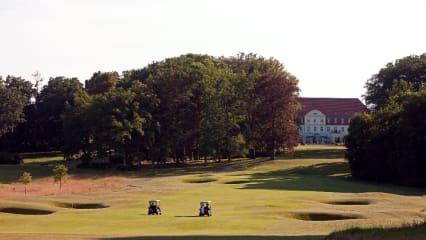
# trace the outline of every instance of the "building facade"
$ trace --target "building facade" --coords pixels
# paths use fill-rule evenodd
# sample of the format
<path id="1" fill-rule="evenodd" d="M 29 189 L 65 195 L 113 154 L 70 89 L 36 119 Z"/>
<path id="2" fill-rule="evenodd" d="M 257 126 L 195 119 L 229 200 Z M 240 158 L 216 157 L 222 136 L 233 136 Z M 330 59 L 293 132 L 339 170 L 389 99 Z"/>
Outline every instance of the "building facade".
<path id="1" fill-rule="evenodd" d="M 300 137 L 300 142 L 306 144 L 332 144 L 344 142 L 344 138 L 348 133 L 349 124 L 354 115 L 358 113 L 367 112 L 366 106 L 357 98 L 298 98 L 302 106 L 302 109 L 299 121 Z"/>

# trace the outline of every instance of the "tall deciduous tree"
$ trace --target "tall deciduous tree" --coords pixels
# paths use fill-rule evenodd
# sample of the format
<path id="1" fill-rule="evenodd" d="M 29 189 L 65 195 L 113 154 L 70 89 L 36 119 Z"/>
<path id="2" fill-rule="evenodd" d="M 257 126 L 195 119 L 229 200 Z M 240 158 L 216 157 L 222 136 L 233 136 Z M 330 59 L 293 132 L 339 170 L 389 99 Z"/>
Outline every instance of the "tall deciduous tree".
<path id="1" fill-rule="evenodd" d="M 66 105 L 74 106 L 74 98 L 78 96 L 86 94 L 77 78 L 54 77 L 50 79 L 47 85 L 42 90 L 37 101 L 37 118 L 35 119 L 39 128 L 37 134 L 38 141 L 44 142 L 48 149 L 59 149 L 63 146 L 64 142 L 63 122 L 62 121 L 61 115 L 65 113 Z"/>
<path id="2" fill-rule="evenodd" d="M 155 104 L 155 100 L 148 94 L 144 92 L 144 86 L 135 84 L 131 89 L 125 89 L 119 88 L 100 95 L 95 95 L 88 111 L 87 123 L 91 126 L 93 133 L 93 147 L 100 156 L 108 154 L 112 150 L 123 155 L 123 164 L 126 165 L 132 160 L 132 153 L 138 152 L 142 148 L 149 148 L 151 142 L 145 142 L 146 145 L 141 146 L 141 139 L 148 141 L 149 137 L 143 139 L 146 130 L 151 133 L 152 129 L 155 125 L 152 121 L 151 114 L 145 108 L 151 104 Z"/>
<path id="3" fill-rule="evenodd" d="M 259 108 L 259 103 L 263 102 L 268 95 L 267 91 L 280 91 L 282 90 L 272 89 L 266 90 L 268 84 L 272 84 L 272 79 L 284 79 L 288 80 L 290 88 L 292 88 L 288 105 L 274 105 L 276 111 L 288 111 L 292 115 L 287 117 L 294 119 L 288 120 L 278 118 L 279 121 L 284 120 L 278 125 L 285 126 L 290 132 L 284 135 L 289 137 L 281 147 L 287 147 L 291 149 L 295 142 L 295 129 L 294 114 L 298 112 L 298 107 L 293 105 L 298 92 L 297 83 L 297 79 L 285 70 L 284 66 L 280 62 L 273 58 L 267 59 L 252 53 L 248 54 L 240 53 L 235 57 L 221 58 L 232 70 L 237 75 L 234 85 L 239 91 L 236 93 L 241 102 L 241 105 L 246 115 L 243 121 L 240 123 L 242 131 L 249 147 L 251 157 L 256 157 L 256 151 L 264 152 L 268 151 L 272 153 L 271 149 L 268 149 L 265 139 L 265 126 L 258 122 L 264 117 L 260 117 L 266 109 Z"/>
<path id="4" fill-rule="evenodd" d="M 265 75 L 256 81 L 255 89 L 256 99 L 255 107 L 253 112 L 254 124 L 254 134 L 256 137 L 256 142 L 258 146 L 265 147 L 270 154 L 271 159 L 275 159 L 275 153 L 280 148 L 292 150 L 297 145 L 299 136 L 298 129 L 295 120 L 300 109 L 297 99 L 298 88 L 296 79 L 290 75 L 277 76 Z"/>
<path id="5" fill-rule="evenodd" d="M 12 76 L 8 76 L 4 82 L 0 76 L 0 136 L 6 133 L 13 131 L 18 124 L 25 121 L 23 110 L 26 105 L 29 104 L 32 93 L 32 84 L 24 79 L 18 78 Z"/>

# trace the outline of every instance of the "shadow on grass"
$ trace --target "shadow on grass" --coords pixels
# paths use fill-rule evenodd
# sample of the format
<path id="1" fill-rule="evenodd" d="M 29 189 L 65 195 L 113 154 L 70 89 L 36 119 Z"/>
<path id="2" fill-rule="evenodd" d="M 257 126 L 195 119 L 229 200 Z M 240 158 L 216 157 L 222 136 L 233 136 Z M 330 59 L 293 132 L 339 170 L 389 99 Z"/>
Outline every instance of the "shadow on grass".
<path id="1" fill-rule="evenodd" d="M 346 154 L 346 149 L 342 148 L 333 148 L 329 149 L 301 149 L 303 150 L 296 149 L 296 151 L 292 153 L 288 154 L 279 155 L 279 158 L 284 159 L 331 159 L 344 158 L 345 152 Z"/>
<path id="2" fill-rule="evenodd" d="M 157 236 L 141 237 L 143 236 L 137 237 L 125 237 L 105 238 L 101 238 L 98 240 L 189 240 L 199 240 L 197 239 L 204 240 L 323 240 L 325 236 L 246 236 L 242 235 L 238 236 L 209 236 L 195 235 L 193 236 Z"/>
<path id="3" fill-rule="evenodd" d="M 386 184 L 377 184 L 355 180 L 350 175 L 348 164 L 344 162 L 338 162 L 334 163 L 324 163 L 300 167 L 289 169 L 250 174 L 248 179 L 249 183 L 242 187 L 242 189 L 259 189 L 282 190 L 311 191 L 333 192 L 350 193 L 375 192 L 383 192 L 402 195 L 421 195 L 426 193 L 425 189 L 405 187 Z"/>

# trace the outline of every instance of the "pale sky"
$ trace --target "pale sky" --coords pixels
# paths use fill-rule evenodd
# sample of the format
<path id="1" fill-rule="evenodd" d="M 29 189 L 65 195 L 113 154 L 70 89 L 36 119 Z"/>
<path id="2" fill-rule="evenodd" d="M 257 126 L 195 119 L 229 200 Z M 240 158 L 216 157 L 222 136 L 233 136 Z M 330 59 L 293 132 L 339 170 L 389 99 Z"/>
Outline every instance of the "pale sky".
<path id="1" fill-rule="evenodd" d="M 265 57 L 274 57 L 284 64 L 287 70 L 298 78 L 302 97 L 352 97 L 361 98 L 366 80 L 376 73 L 389 62 L 412 54 L 419 55 L 426 52 L 426 0 L 0 0 L 0 76 L 10 75 L 21 76 L 28 80 L 32 79 L 31 74 L 38 70 L 46 80 L 52 76 L 78 77 L 82 83 L 97 71 L 119 71 L 142 68 L 153 62 L 188 53 L 208 54 L 214 56 L 234 56 L 239 52 L 256 53 Z"/>

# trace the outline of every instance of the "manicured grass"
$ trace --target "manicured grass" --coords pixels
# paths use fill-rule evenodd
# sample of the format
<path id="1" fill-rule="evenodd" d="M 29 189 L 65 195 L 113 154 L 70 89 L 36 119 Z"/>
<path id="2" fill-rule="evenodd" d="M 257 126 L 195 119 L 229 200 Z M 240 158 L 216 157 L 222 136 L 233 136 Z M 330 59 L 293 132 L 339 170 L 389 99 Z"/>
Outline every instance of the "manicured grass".
<path id="1" fill-rule="evenodd" d="M 42 164 L 44 163 L 49 164 L 47 163 L 53 164 L 56 162 L 63 161 L 64 159 L 62 152 L 58 152 L 57 151 L 53 152 L 46 152 L 28 153 L 24 153 L 20 154 L 25 164 L 26 163 L 35 163 Z"/>
<path id="2" fill-rule="evenodd" d="M 271 162 L 262 157 L 255 160 L 239 159 L 226 162 L 181 166 L 173 168 L 168 166 L 153 168 L 145 167 L 136 172 L 122 172 L 110 171 L 106 173 L 90 170 L 69 169 L 74 174 L 84 176 L 96 175 L 97 179 L 110 174 L 129 175 L 128 180 L 120 187 L 99 192 L 64 195 L 60 194 L 36 197 L 32 196 L 0 199 L 0 208 L 23 208 L 49 210 L 55 212 L 46 216 L 0 213 L 0 238 L 19 238 L 43 239 L 47 237 L 67 239 L 93 238 L 98 239 L 284 239 L 292 240 L 312 239 L 322 239 L 332 232 L 353 227 L 380 226 L 396 226 L 422 219 L 425 215 L 426 202 L 423 196 L 426 190 L 420 189 L 374 184 L 351 179 L 347 163 L 343 160 L 344 148 L 333 146 L 302 146 L 293 154 Z M 147 216 L 148 200 L 161 199 L 162 216 Z M 213 217 L 198 217 L 199 201 L 211 200 Z M 19 172 L 28 167 L 42 177 L 46 168 L 51 172 L 51 168 L 31 163 L 9 169 Z M 73 208 L 72 205 L 97 204 L 110 207 L 104 208 Z M 12 166 L 0 166 L 0 181 L 6 182 L 3 169 Z M 320 219 L 331 216 L 336 219 Z M 298 219 L 293 214 L 303 217 Z"/>

